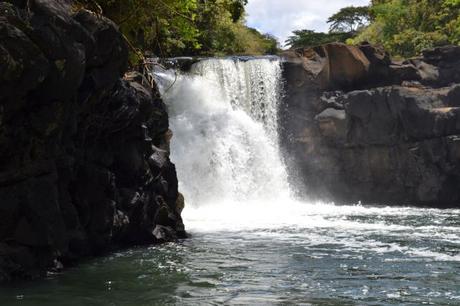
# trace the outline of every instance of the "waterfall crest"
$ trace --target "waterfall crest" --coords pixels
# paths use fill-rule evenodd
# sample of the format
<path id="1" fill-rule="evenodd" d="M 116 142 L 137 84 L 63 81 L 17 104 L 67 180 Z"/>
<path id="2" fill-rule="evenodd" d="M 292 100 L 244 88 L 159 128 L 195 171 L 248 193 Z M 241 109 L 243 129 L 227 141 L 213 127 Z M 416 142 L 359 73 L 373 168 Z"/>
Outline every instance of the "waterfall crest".
<path id="1" fill-rule="evenodd" d="M 285 199 L 290 196 L 286 170 L 279 153 L 278 138 L 278 110 L 282 87 L 280 60 L 271 58 L 260 58 L 251 60 L 225 59 L 209 59 L 196 63 L 189 74 L 178 75 L 176 79 L 172 73 L 157 73 L 164 100 L 169 108 L 171 127 L 174 133 L 171 151 L 171 159 L 176 163 L 181 190 L 187 199 L 188 205 L 199 206 L 220 202 L 273 201 L 277 199 Z"/>

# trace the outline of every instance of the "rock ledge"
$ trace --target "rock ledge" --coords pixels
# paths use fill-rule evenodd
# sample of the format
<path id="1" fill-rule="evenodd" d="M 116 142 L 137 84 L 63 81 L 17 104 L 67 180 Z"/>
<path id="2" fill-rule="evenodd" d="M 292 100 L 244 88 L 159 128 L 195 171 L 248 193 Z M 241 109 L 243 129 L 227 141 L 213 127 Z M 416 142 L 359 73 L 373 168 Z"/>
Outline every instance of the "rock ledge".
<path id="1" fill-rule="evenodd" d="M 175 168 L 169 159 L 169 142 L 172 134 L 168 127 L 168 115 L 156 87 L 137 73 L 125 74 L 128 61 L 128 51 L 122 35 L 112 21 L 87 11 L 74 9 L 69 1 L 34 0 L 26 1 L 0 2 L 0 134 L 0 254 L 0 282 L 21 278 L 36 278 L 51 269 L 60 269 L 84 257 L 100 254 L 119 247 L 137 244 L 171 241 L 186 236 L 180 214 L 184 198 L 179 194 Z"/>
<path id="2" fill-rule="evenodd" d="M 403 62 L 393 62 L 384 50 L 368 44 L 353 46 L 341 44 L 328 44 L 319 47 L 289 51 L 284 54 L 284 77 L 286 81 L 286 94 L 281 112 L 282 146 L 288 154 L 291 168 L 296 171 L 306 196 L 343 203 L 375 203 L 393 205 L 428 205 L 437 207 L 460 206 L 460 46 L 447 46 L 425 51 L 422 57 L 410 59 Z"/>

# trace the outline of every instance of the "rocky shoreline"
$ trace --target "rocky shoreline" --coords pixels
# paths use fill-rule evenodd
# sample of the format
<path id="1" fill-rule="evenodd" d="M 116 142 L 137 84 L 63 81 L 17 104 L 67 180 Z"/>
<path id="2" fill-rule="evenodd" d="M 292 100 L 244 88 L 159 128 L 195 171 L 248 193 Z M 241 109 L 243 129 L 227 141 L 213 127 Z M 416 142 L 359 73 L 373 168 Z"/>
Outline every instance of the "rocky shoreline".
<path id="1" fill-rule="evenodd" d="M 0 2 L 0 113 L 0 276 L 0 282 L 41 277 L 51 270 L 59 270 L 82 259 L 126 246 L 160 243 L 186 237 L 181 215 L 185 200 L 179 192 L 175 167 L 169 158 L 169 143 L 173 133 L 169 128 L 167 111 L 155 84 L 137 72 L 128 72 L 128 46 L 114 23 L 103 17 L 73 5 L 73 1 L 32 0 Z M 288 51 L 282 55 L 285 95 L 280 114 L 281 144 L 290 168 L 304 192 L 303 196 L 340 203 L 374 203 L 394 205 L 427 205 L 437 207 L 460 207 L 460 47 L 448 46 L 426 51 L 422 57 L 399 62 L 393 61 L 385 51 L 368 44 L 353 46 L 329 44 L 324 46 Z M 172 64 L 182 70 L 188 70 L 196 59 L 183 58 Z"/>
<path id="2" fill-rule="evenodd" d="M 375 203 L 393 205 L 424 205 L 436 207 L 460 207 L 460 46 L 448 46 L 426 51 L 422 57 L 399 62 L 392 61 L 385 51 L 370 45 L 350 46 L 339 44 L 329 44 L 320 47 L 290 51 L 283 54 L 286 94 L 281 111 L 282 145 L 287 155 L 290 166 L 300 180 L 305 196 L 342 203 Z"/>
<path id="3" fill-rule="evenodd" d="M 169 142 L 172 134 L 168 126 L 168 114 L 155 85 L 136 72 L 125 74 L 128 66 L 128 49 L 123 37 L 113 22 L 103 17 L 76 7 L 69 1 L 34 0 L 0 2 L 0 9 L 0 141 L 0 281 L 40 277 L 47 271 L 70 265 L 85 257 L 96 255 L 124 246 L 169 241 L 186 236 L 180 213 L 185 202 L 178 191 L 178 183 L 175 168 L 169 159 Z"/>

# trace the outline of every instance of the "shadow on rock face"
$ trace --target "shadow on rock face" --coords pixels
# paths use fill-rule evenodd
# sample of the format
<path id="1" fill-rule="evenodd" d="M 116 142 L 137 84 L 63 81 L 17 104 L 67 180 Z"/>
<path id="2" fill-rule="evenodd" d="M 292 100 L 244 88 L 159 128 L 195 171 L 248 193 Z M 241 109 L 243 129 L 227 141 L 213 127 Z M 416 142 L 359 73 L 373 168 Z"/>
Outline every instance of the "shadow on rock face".
<path id="1" fill-rule="evenodd" d="M 48 269 L 59 269 L 84 257 L 107 252 L 116 247 L 135 244 L 164 242 L 186 237 L 180 213 L 184 202 L 179 200 L 177 179 L 174 165 L 169 161 L 169 143 L 171 136 L 168 126 L 168 113 L 156 89 L 141 74 L 131 73 L 123 77 L 127 68 L 128 52 L 124 39 L 112 21 L 84 10 L 73 13 L 68 1 L 32 0 L 0 3 L 0 142 L 0 240 L 0 281 L 22 278 L 32 278 L 41 275 Z M 162 161 L 154 164 L 149 161 L 156 157 Z"/>
<path id="2" fill-rule="evenodd" d="M 460 141 L 460 110 L 458 106 L 460 59 L 460 47 L 448 46 L 426 51 L 422 57 L 408 60 L 400 63 L 393 62 L 383 50 L 368 44 L 349 46 L 341 44 L 328 44 L 319 47 L 289 51 L 285 54 L 284 74 L 286 93 L 281 111 L 282 145 L 289 158 L 291 168 L 296 170 L 304 196 L 341 202 L 352 202 L 382 203 L 395 205 L 412 204 L 439 206 L 457 206 L 460 201 L 459 151 Z"/>

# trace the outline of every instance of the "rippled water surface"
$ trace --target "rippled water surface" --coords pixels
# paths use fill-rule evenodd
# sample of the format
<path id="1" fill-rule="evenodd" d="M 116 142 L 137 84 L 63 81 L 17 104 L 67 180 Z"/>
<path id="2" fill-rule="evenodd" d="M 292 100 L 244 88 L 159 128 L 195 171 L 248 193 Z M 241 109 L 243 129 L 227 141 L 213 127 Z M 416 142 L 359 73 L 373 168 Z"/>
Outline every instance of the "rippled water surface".
<path id="1" fill-rule="evenodd" d="M 293 200 L 292 190 L 278 144 L 278 108 L 282 93 L 281 64 L 276 58 L 258 58 L 252 60 L 214 59 L 201 62 L 192 67 L 192 74 L 175 76 L 171 71 L 156 72 L 157 82 L 169 109 L 171 129 L 174 133 L 171 149 L 171 158 L 176 164 L 181 189 L 186 199 L 184 222 L 192 238 L 173 244 L 128 250 L 84 263 L 59 275 L 51 275 L 44 281 L 15 285 L 0 289 L 0 305 L 133 305 L 424 305 L 460 305 L 460 210 L 348 206 L 302 203 Z"/>
<path id="2" fill-rule="evenodd" d="M 222 205 L 185 211 L 186 220 L 193 237 L 179 243 L 147 248 L 136 248 L 87 262 L 60 275 L 50 275 L 45 281 L 16 285 L 0 290 L 0 305 L 220 305 L 423 305 L 460 305 L 460 210 L 452 210 L 324 205 L 322 204 L 280 203 L 266 206 L 254 204 L 247 210 L 234 205 Z"/>

